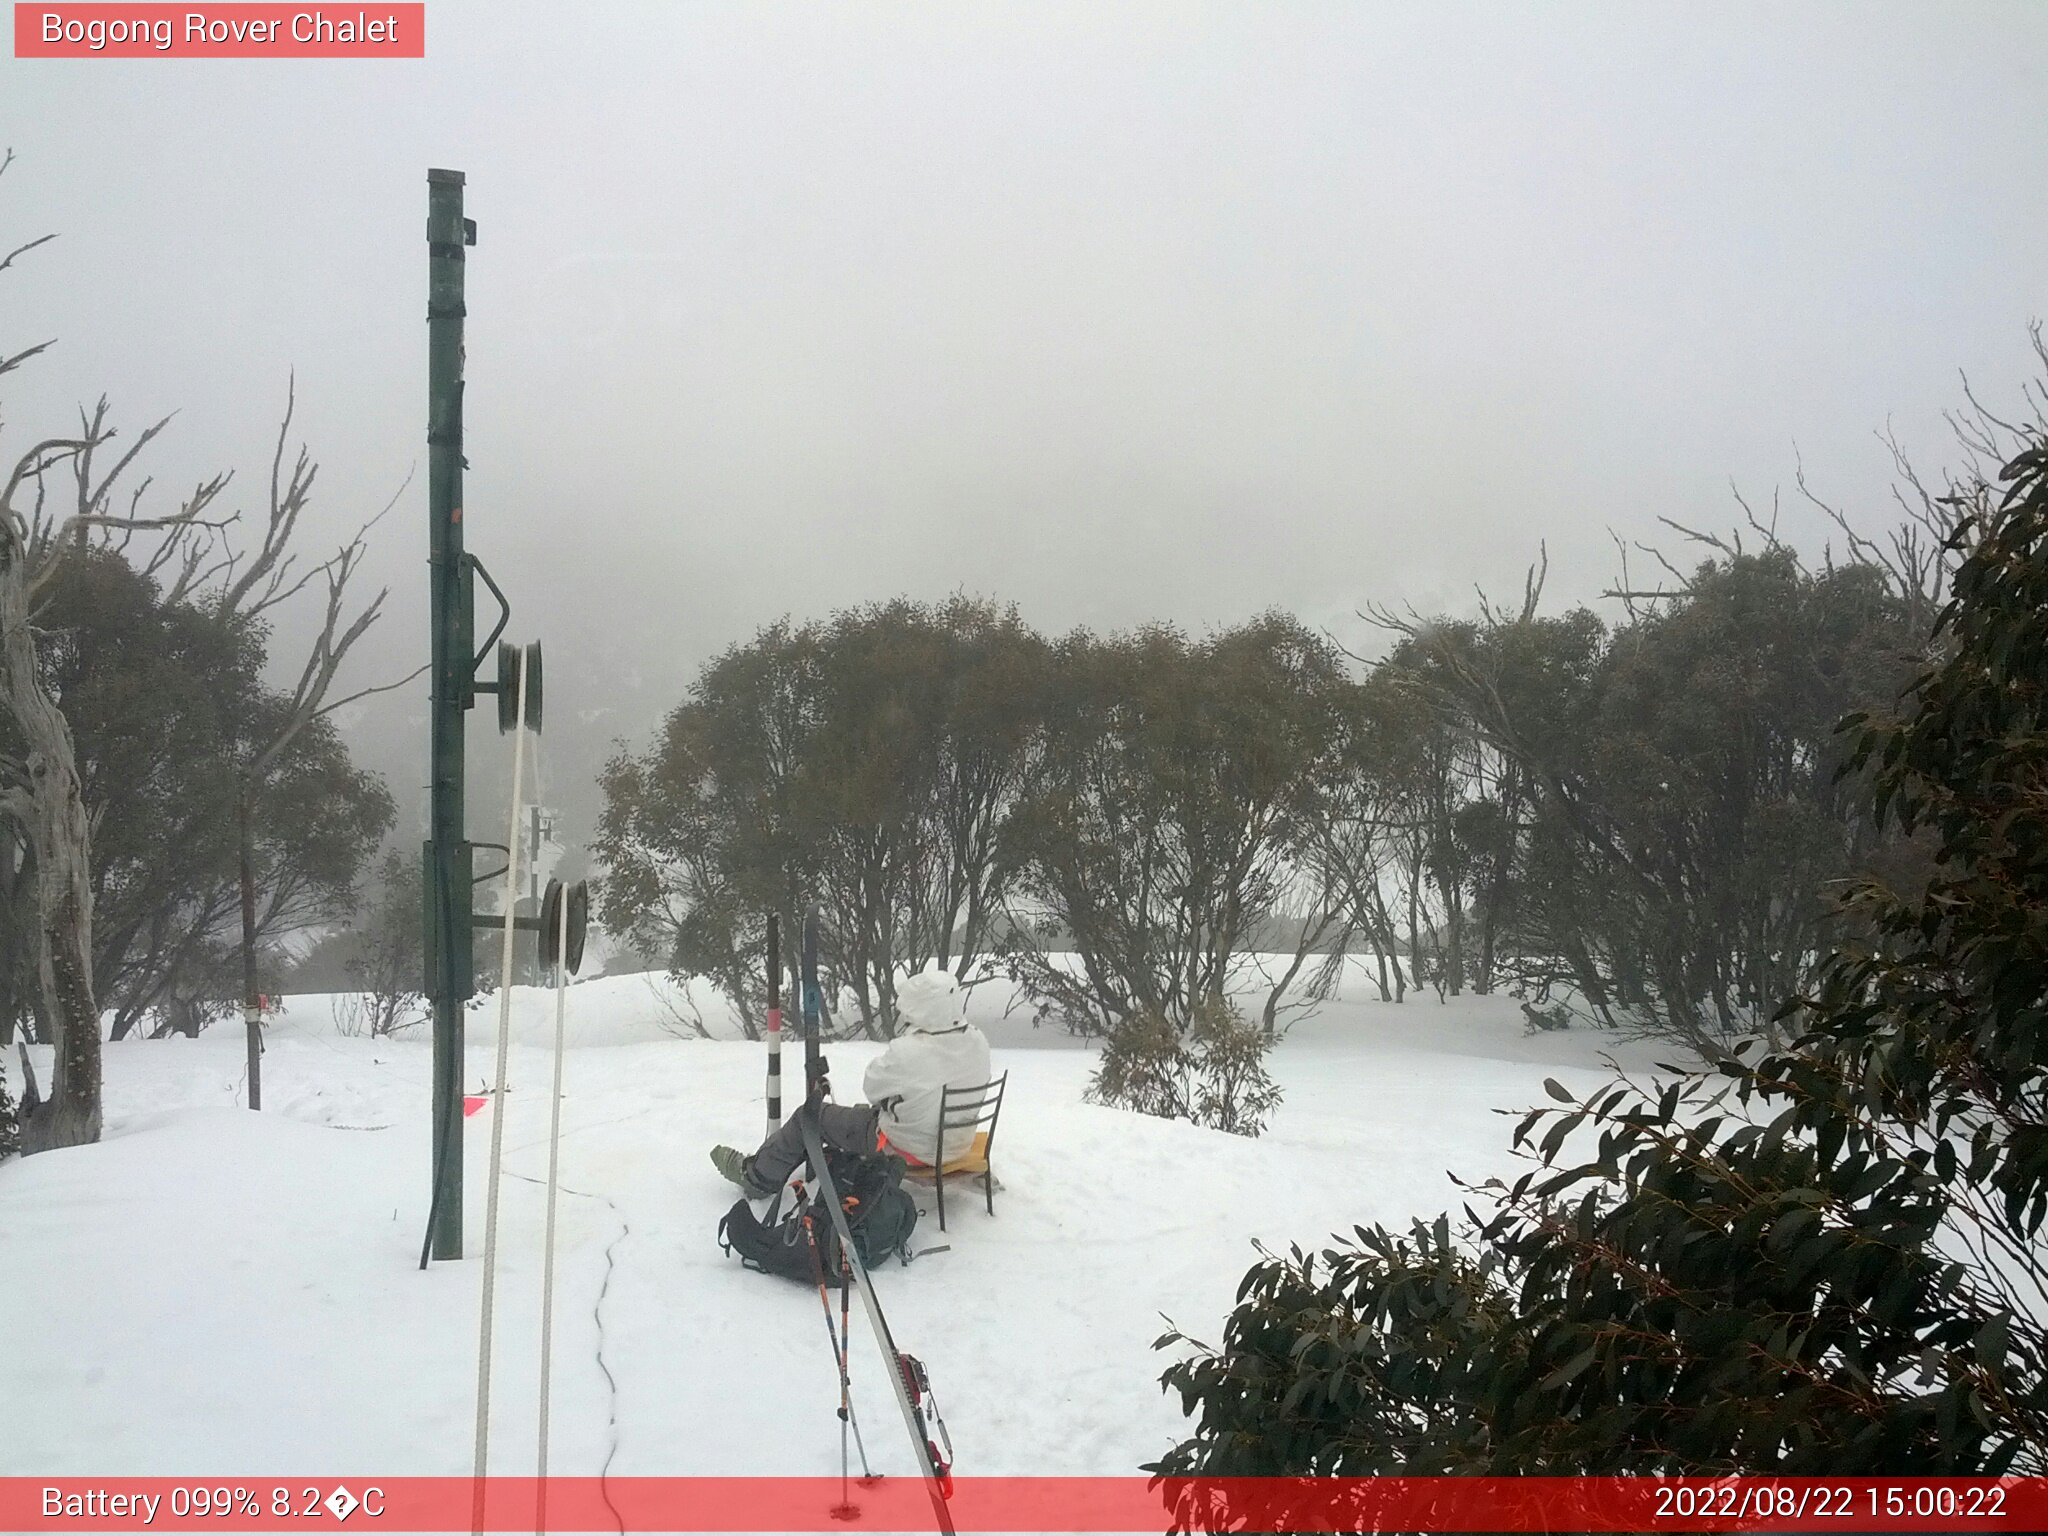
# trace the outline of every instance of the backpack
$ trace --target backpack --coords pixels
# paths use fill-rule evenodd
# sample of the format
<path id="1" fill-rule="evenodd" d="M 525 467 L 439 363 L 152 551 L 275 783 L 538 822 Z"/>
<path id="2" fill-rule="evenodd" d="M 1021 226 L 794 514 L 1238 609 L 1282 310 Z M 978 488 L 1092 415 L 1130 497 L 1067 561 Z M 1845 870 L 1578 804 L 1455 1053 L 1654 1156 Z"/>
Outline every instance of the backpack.
<path id="1" fill-rule="evenodd" d="M 720 1222 L 717 1235 L 725 1253 L 737 1253 L 747 1268 L 806 1283 L 818 1283 L 822 1264 L 824 1283 L 835 1288 L 843 1282 L 839 1238 L 821 1191 L 809 1191 L 784 1212 L 780 1195 L 765 1222 L 755 1215 L 751 1201 L 739 1199 Z M 905 1165 L 899 1157 L 881 1153 L 851 1153 L 829 1148 L 826 1153 L 831 1176 L 845 1205 L 846 1222 L 862 1265 L 872 1267 L 894 1256 L 907 1264 L 912 1256 L 908 1244 L 920 1214 L 912 1196 L 900 1185 Z"/>

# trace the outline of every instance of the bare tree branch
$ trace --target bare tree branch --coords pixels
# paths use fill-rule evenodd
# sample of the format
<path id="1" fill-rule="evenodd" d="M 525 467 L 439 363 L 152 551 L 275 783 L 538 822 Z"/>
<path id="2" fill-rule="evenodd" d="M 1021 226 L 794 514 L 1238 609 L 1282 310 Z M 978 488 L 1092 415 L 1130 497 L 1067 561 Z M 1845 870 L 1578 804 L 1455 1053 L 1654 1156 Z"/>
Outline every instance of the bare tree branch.
<path id="1" fill-rule="evenodd" d="M 425 663 L 403 678 L 389 683 L 363 688 L 352 694 L 324 705 L 313 712 L 315 718 L 331 713 L 369 696 L 395 691 L 408 685 L 431 669 L 431 663 Z"/>
<path id="2" fill-rule="evenodd" d="M 28 587 L 31 597 L 47 586 L 60 568 L 66 545 L 73 535 L 95 527 L 162 532 L 178 539 L 196 528 L 220 529 L 233 520 L 209 521 L 199 516 L 227 485 L 226 474 L 200 483 L 177 511 L 164 517 L 141 518 L 96 514 L 81 514 L 70 517 L 40 541 Z"/>
<path id="3" fill-rule="evenodd" d="M 161 433 L 173 418 L 167 415 L 145 430 L 96 487 L 92 481 L 92 459 L 98 447 L 113 440 L 118 434 L 105 425 L 109 410 L 108 398 L 102 394 L 90 416 L 81 409 L 82 435 L 90 446 L 74 460 L 74 473 L 77 483 L 77 513 L 82 516 L 97 514 L 103 506 L 109 490 L 146 446 Z"/>
<path id="4" fill-rule="evenodd" d="M 37 344 L 11 356 L 0 357 L 0 376 L 10 372 L 25 362 L 38 355 L 54 344 L 55 338 Z"/>
<path id="5" fill-rule="evenodd" d="M 317 468 L 302 445 L 288 477 L 283 472 L 283 460 L 295 411 L 295 374 L 288 383 L 287 406 L 279 427 L 272 461 L 266 524 L 248 566 L 239 576 L 232 575 L 233 563 L 229 566 L 230 576 L 216 602 L 219 612 L 254 617 L 292 596 L 305 585 L 303 580 L 286 590 L 285 585 L 296 559 L 290 552 L 292 538 L 309 497 Z"/>
<path id="6" fill-rule="evenodd" d="M 4 258 L 0 258 L 0 271 L 6 270 L 16 258 L 57 238 L 57 234 L 53 232 L 27 242 L 13 249 Z"/>
<path id="7" fill-rule="evenodd" d="M 87 449 L 90 445 L 86 440 L 52 438 L 39 443 L 20 458 L 0 494 L 0 520 L 8 525 L 5 531 L 20 548 L 20 554 L 25 558 L 34 526 L 13 506 L 13 498 L 25 479 L 39 478 L 45 470 Z"/>
<path id="8" fill-rule="evenodd" d="M 1659 548 L 1638 542 L 1634 545 L 1638 550 L 1650 556 L 1672 579 L 1678 583 L 1681 591 L 1689 591 L 1691 587 L 1691 580 L 1674 566 Z"/>
<path id="9" fill-rule="evenodd" d="M 1615 545 L 1621 569 L 1620 587 L 1604 590 L 1603 597 L 1620 600 L 1631 622 L 1640 621 L 1644 613 L 1635 605 L 1640 601 L 1663 600 L 1691 595 L 1689 583 L 1676 588 L 1639 589 L 1635 587 L 1630 568 L 1630 546 L 1610 527 L 1608 536 Z M 1648 551 L 1669 569 L 1669 565 L 1657 551 Z"/>
<path id="10" fill-rule="evenodd" d="M 1711 533 L 1696 530 L 1668 517 L 1660 516 L 1657 521 L 1684 536 L 1687 540 L 1707 546 L 1732 559 L 1741 557 L 1744 553 L 1740 531 L 1736 530 L 1727 538 Z M 1736 499 L 1740 505 L 1741 499 L 1738 491 Z M 1652 553 L 1647 546 L 1639 546 Z"/>

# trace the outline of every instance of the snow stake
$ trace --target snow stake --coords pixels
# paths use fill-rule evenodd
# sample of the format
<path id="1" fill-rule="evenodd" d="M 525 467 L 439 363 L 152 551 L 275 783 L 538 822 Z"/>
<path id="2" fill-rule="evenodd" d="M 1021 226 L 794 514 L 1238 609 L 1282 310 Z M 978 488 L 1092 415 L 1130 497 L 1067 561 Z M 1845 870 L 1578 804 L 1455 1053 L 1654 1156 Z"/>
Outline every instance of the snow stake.
<path id="1" fill-rule="evenodd" d="M 550 878 L 542 904 L 543 927 L 539 936 L 542 962 L 553 971 L 555 998 L 553 1081 L 546 1194 L 540 1348 L 536 1536 L 545 1536 L 551 1382 L 552 1336 L 559 1153 L 565 1050 L 565 1002 L 568 976 L 579 969 L 587 914 L 587 886 L 581 881 L 566 889 L 558 879 Z"/>
<path id="2" fill-rule="evenodd" d="M 498 1217 L 505 1114 L 501 1111 L 493 1117 L 490 1161 L 486 1189 L 486 1230 L 479 1341 L 474 1470 L 473 1520 L 477 1533 L 483 1530 L 488 1444 Z M 521 843 L 525 756 L 527 691 L 524 682 L 522 658 L 514 738 L 514 766 L 508 836 L 494 1087 L 501 1098 L 505 1090 L 509 1052 L 510 1011 L 517 897 L 515 881 Z"/>

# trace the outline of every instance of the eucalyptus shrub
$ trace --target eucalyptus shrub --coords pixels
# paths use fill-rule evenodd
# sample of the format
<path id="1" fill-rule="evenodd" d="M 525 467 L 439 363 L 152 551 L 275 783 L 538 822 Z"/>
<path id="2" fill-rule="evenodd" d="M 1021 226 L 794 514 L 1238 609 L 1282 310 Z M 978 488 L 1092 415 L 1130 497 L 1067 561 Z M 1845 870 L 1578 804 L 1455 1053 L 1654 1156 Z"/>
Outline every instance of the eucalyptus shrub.
<path id="1" fill-rule="evenodd" d="M 1128 1015 L 1111 1027 L 1087 1096 L 1092 1100 L 1250 1137 L 1258 1136 L 1283 1095 L 1265 1071 L 1264 1060 L 1270 1043 L 1262 1029 L 1247 1019 L 1225 998 L 1211 995 L 1196 1002 L 1187 1032 L 1178 1031 L 1161 1012 L 1147 1010 Z"/>

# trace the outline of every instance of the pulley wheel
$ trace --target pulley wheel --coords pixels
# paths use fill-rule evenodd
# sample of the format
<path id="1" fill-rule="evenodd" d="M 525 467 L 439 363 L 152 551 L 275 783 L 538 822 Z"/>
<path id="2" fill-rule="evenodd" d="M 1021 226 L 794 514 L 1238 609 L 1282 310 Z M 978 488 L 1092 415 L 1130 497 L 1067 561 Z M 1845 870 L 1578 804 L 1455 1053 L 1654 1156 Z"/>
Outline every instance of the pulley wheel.
<path id="1" fill-rule="evenodd" d="M 580 880 L 568 889 L 568 919 L 566 964 L 568 972 L 573 975 L 579 972 L 584 953 L 588 921 L 589 904 L 587 881 Z"/>
<path id="2" fill-rule="evenodd" d="M 498 647 L 498 681 L 497 694 L 500 733 L 510 733 L 518 727 L 521 647 L 504 640 Z M 538 734 L 542 726 L 543 674 L 541 644 L 533 642 L 524 647 L 526 704 L 525 726 Z"/>
<path id="3" fill-rule="evenodd" d="M 546 884 L 539 911 L 538 950 L 543 967 L 554 968 L 559 962 L 561 915 L 564 887 L 559 880 L 551 877 Z"/>

